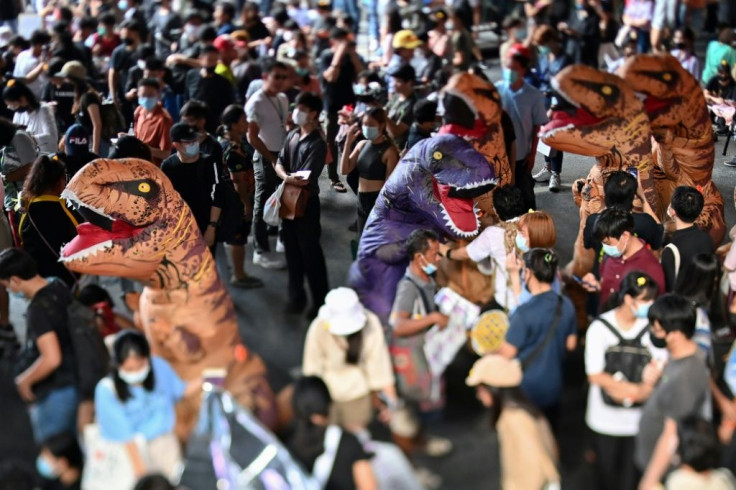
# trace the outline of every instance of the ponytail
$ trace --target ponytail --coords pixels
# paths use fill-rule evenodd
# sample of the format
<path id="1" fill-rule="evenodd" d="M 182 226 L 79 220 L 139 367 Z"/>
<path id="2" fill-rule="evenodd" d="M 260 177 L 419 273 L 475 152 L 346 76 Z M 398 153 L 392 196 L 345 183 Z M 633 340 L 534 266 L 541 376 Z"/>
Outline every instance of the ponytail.
<path id="1" fill-rule="evenodd" d="M 347 337 L 348 347 L 346 355 L 346 364 L 357 365 L 360 359 L 360 356 L 362 349 L 363 340 L 362 329 L 348 336 Z"/>

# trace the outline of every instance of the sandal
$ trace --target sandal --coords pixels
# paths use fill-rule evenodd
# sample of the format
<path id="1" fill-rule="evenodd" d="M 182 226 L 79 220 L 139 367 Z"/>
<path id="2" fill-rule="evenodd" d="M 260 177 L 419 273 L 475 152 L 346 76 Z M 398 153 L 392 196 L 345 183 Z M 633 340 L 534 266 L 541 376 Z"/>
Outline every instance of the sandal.
<path id="1" fill-rule="evenodd" d="M 338 181 L 333 181 L 331 184 L 332 189 L 339 193 L 344 193 L 348 192 L 344 185 L 341 181 L 337 180 Z"/>

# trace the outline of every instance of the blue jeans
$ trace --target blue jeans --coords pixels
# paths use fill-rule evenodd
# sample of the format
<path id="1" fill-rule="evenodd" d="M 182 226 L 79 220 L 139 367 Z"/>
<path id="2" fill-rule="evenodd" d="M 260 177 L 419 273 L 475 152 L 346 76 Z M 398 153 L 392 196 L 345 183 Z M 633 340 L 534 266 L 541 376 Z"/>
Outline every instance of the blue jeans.
<path id="1" fill-rule="evenodd" d="M 351 17 L 354 21 L 355 31 L 357 32 L 359 26 L 360 20 L 360 11 L 358 5 L 358 0 L 335 0 L 333 3 L 333 10 L 340 10 L 344 12 Z"/>
<path id="2" fill-rule="evenodd" d="M 380 40 L 380 20 L 378 12 L 378 0 L 363 0 L 363 6 L 367 12 L 368 22 L 369 26 L 368 30 L 369 38 L 376 41 L 378 43 Z"/>
<path id="3" fill-rule="evenodd" d="M 52 391 L 42 398 L 36 400 L 30 408 L 30 414 L 35 440 L 39 445 L 51 436 L 65 432 L 76 433 L 77 427 L 77 417 L 78 395 L 76 386 L 66 386 Z"/>

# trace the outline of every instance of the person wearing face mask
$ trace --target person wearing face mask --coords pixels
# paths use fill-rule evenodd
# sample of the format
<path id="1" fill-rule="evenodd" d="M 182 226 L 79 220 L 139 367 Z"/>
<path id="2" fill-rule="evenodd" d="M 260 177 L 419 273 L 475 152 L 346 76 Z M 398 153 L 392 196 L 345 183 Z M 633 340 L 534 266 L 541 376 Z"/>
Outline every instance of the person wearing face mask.
<path id="1" fill-rule="evenodd" d="M 393 171 L 399 160 L 399 151 L 386 133 L 387 118 L 386 113 L 381 107 L 373 107 L 366 110 L 362 118 L 362 126 L 358 123 L 353 124 L 349 130 L 346 137 L 345 148 L 341 155 L 340 166 L 340 174 L 347 175 L 357 168 L 359 177 L 358 190 L 358 224 L 357 231 L 361 235 L 371 211 L 385 182 Z M 355 143 L 361 133 L 364 139 Z"/>
<path id="2" fill-rule="evenodd" d="M 45 63 L 50 58 L 49 44 L 51 40 L 49 33 L 43 30 L 35 30 L 30 37 L 30 48 L 23 50 L 17 55 L 12 73 L 14 78 L 26 78 L 36 71 L 34 70 Z M 36 97 L 40 97 L 42 88 L 45 81 L 45 77 L 38 77 L 29 83 L 29 87 Z"/>
<path id="3" fill-rule="evenodd" d="M 422 140 L 431 137 L 432 133 L 438 130 L 437 108 L 438 104 L 435 100 L 421 99 L 414 103 L 413 110 L 414 121 L 409 130 L 406 143 L 404 150 L 408 151 L 416 144 Z"/>
<path id="4" fill-rule="evenodd" d="M 38 473 L 45 481 L 44 490 L 80 490 L 84 463 L 84 457 L 76 437 L 75 433 L 60 433 L 47 438 L 41 445 L 41 450 L 36 460 L 36 468 Z"/>
<path id="5" fill-rule="evenodd" d="M 131 462 L 135 478 L 139 478 L 148 473 L 162 473 L 170 479 L 175 479 L 182 458 L 179 442 L 174 432 L 176 418 L 175 405 L 182 398 L 201 390 L 202 378 L 192 380 L 187 383 L 181 380 L 169 364 L 164 360 L 151 354 L 150 345 L 142 333 L 132 330 L 125 330 L 117 335 L 112 348 L 113 367 L 110 374 L 99 382 L 95 390 L 95 406 L 100 433 L 102 440 L 123 444 Z M 137 440 L 143 439 L 148 457 L 144 462 Z"/>
<path id="6" fill-rule="evenodd" d="M 691 74 L 696 80 L 700 80 L 701 76 L 701 63 L 695 53 L 695 33 L 691 28 L 686 26 L 676 29 L 673 35 L 673 49 L 669 52 L 679 61 L 683 68 Z"/>
<path id="7" fill-rule="evenodd" d="M 576 64 L 584 64 L 594 67 L 598 67 L 598 52 L 601 40 L 600 27 L 600 18 L 596 11 L 590 4 L 588 0 L 574 0 L 572 9 L 566 22 L 558 22 L 557 29 L 565 36 L 566 44 L 566 53 Z"/>
<path id="8" fill-rule="evenodd" d="M 406 403 L 414 419 L 440 418 L 445 402 L 443 389 L 444 381 L 442 377 L 433 375 L 424 354 L 425 332 L 436 325 L 444 329 L 449 318 L 437 310 L 434 299 L 438 288 L 434 279 L 441 256 L 438 236 L 430 230 L 416 229 L 408 236 L 405 245 L 410 262 L 403 278 L 399 281 L 389 321 L 392 331 L 390 348 L 396 376 L 398 394 Z M 449 440 L 433 437 L 425 437 L 418 422 L 411 428 L 392 427 L 394 441 L 408 454 L 417 449 L 425 451 L 431 456 L 441 456 L 450 452 L 452 445 Z"/>
<path id="9" fill-rule="evenodd" d="M 300 92 L 311 92 L 321 96 L 321 89 L 319 79 L 311 73 L 310 66 L 310 59 L 308 53 L 302 49 L 294 52 L 292 57 L 289 58 L 297 65 L 294 67 L 296 78 L 296 86 Z"/>
<path id="10" fill-rule="evenodd" d="M 577 323 L 574 308 L 570 300 L 554 291 L 551 284 L 557 276 L 558 256 L 552 249 L 540 248 L 532 248 L 522 256 L 523 264 L 522 278 L 532 296 L 529 301 L 519 306 L 509 318 L 510 324 L 504 341 L 498 350 L 498 354 L 508 359 L 519 359 L 523 368 L 522 390 L 532 403 L 544 413 L 553 429 L 557 427 L 559 404 L 563 385 L 562 367 L 565 351 L 573 351 L 577 344 Z"/>
<path id="11" fill-rule="evenodd" d="M 597 239 L 602 242 L 603 257 L 600 266 L 600 282 L 591 271 L 582 278 L 581 284 L 588 292 L 600 292 L 600 303 L 603 312 L 607 309 L 609 298 L 615 298 L 623 278 L 631 271 L 639 271 L 645 273 L 657 283 L 660 295 L 665 292 L 665 280 L 662 268 L 658 260 L 646 246 L 646 243 L 634 234 L 634 218 L 629 212 L 614 208 L 607 208 L 599 215 L 594 227 L 594 233 Z"/>
<path id="12" fill-rule="evenodd" d="M 221 187 L 223 180 L 221 173 L 223 165 L 221 161 L 216 161 L 212 156 L 200 153 L 200 133 L 184 121 L 171 126 L 170 137 L 175 153 L 164 160 L 161 165 L 161 169 L 171 181 L 171 183 L 191 209 L 200 231 L 207 245 L 214 254 L 216 230 L 219 222 L 223 201 Z"/>
<path id="13" fill-rule="evenodd" d="M 649 309 L 650 339 L 655 347 L 666 347 L 669 359 L 662 369 L 661 380 L 655 387 L 644 405 L 635 442 L 634 461 L 637 468 L 643 475 L 638 488 L 642 490 L 661 488 L 660 482 L 671 467 L 672 458 L 678 446 L 677 433 L 678 423 L 688 417 L 705 413 L 705 406 L 710 398 L 708 391 L 708 375 L 704 357 L 692 339 L 696 323 L 696 312 L 691 302 L 676 294 L 667 294 L 658 298 Z"/>
<path id="14" fill-rule="evenodd" d="M 45 153 L 53 153 L 56 149 L 58 141 L 58 132 L 52 108 L 45 102 L 39 102 L 35 95 L 28 86 L 21 82 L 11 79 L 6 85 L 2 93 L 3 100 L 9 109 L 14 111 L 13 123 L 20 126 L 25 127 L 26 132 L 32 136 L 37 142 L 40 152 Z"/>
<path id="15" fill-rule="evenodd" d="M 187 99 L 195 99 L 206 103 L 210 112 L 205 127 L 209 133 L 214 133 L 218 124 L 218 119 L 227 106 L 235 102 L 234 85 L 226 78 L 216 73 L 220 53 L 214 45 L 209 45 L 202 48 L 199 57 L 200 69 L 192 69 L 187 73 L 185 83 Z"/>
<path id="16" fill-rule="evenodd" d="M 102 16 L 96 32 L 92 37 L 92 54 L 99 57 L 107 57 L 111 56 L 114 50 L 121 42 L 119 35 L 115 31 L 115 25 L 116 21 L 115 16 L 111 11 Z"/>
<path id="17" fill-rule="evenodd" d="M 602 490 L 632 489 L 636 487 L 636 472 L 632 455 L 642 410 L 641 406 L 651 393 L 657 379 L 640 376 L 647 366 L 656 370 L 657 362 L 665 360 L 667 356 L 663 350 L 655 348 L 650 341 L 648 312 L 657 295 L 658 286 L 650 277 L 637 271 L 632 271 L 623 280 L 618 294 L 619 306 L 602 314 L 591 323 L 586 333 L 585 352 L 585 368 L 590 386 L 587 400 L 586 423 L 593 433 L 593 446 L 596 453 L 595 466 L 598 488 Z M 639 349 L 636 358 L 628 358 L 629 364 L 636 362 L 635 370 L 641 370 L 635 379 L 626 379 L 621 366 L 606 363 L 618 346 L 625 346 Z"/>
<path id="18" fill-rule="evenodd" d="M 515 186 L 521 190 L 526 209 L 536 209 L 536 199 L 534 193 L 534 181 L 530 172 L 534 168 L 538 137 L 538 128 L 548 120 L 545 108 L 545 100 L 543 94 L 536 88 L 525 82 L 524 77 L 529 70 L 531 61 L 530 49 L 518 44 L 509 49 L 508 57 L 504 60 L 503 79 L 495 84 L 500 94 L 503 108 L 508 114 L 514 126 L 516 158 L 515 167 Z"/>
<path id="19" fill-rule="evenodd" d="M 697 189 L 687 186 L 679 186 L 674 190 L 667 211 L 668 217 L 674 221 L 675 230 L 665 241 L 665 246 L 662 252 L 661 261 L 665 279 L 665 288 L 667 292 L 672 292 L 681 284 L 692 280 L 693 257 L 701 253 L 712 253 L 716 250 L 713 242 L 707 232 L 697 227 L 694 222 L 700 214 L 704 205 L 703 195 Z"/>
<path id="20" fill-rule="evenodd" d="M 451 64 L 454 71 L 463 71 L 469 69 L 470 65 L 476 62 L 481 62 L 483 58 L 479 48 L 476 44 L 470 31 L 473 24 L 473 13 L 469 4 L 461 2 L 453 8 L 451 16 L 452 29 L 451 30 L 451 43 L 452 55 Z"/>
<path id="21" fill-rule="evenodd" d="M 173 123 L 172 117 L 160 102 L 160 82 L 152 78 L 144 78 L 138 84 L 138 106 L 134 112 L 133 127 L 135 136 L 150 147 L 154 163 L 158 165 L 171 154 L 171 142 L 169 134 Z"/>
<path id="22" fill-rule="evenodd" d="M 133 19 L 122 21 L 119 32 L 122 44 L 115 48 L 111 56 L 107 79 L 109 93 L 112 101 L 120 106 L 124 99 L 123 89 L 126 83 L 128 70 L 135 65 L 139 58 L 138 51 L 138 47 L 141 42 L 141 28 L 139 23 Z"/>
<path id="23" fill-rule="evenodd" d="M 327 146 L 319 126 L 319 115 L 322 109 L 322 100 L 315 94 L 307 92 L 299 95 L 291 118 L 295 128 L 287 135 L 283 148 L 279 154 L 275 168 L 276 175 L 287 184 L 304 188 L 308 193 L 303 215 L 292 219 L 284 218 L 282 222 L 282 241 L 284 245 L 288 275 L 288 301 L 285 309 L 288 313 L 301 314 L 306 306 L 307 298 L 303 283 L 307 279 L 313 304 L 308 314 L 309 319 L 316 317 L 319 308 L 323 303 L 328 290 L 326 263 L 320 242 L 321 229 L 320 220 L 320 204 L 318 179 L 324 168 Z M 299 176 L 298 172 L 310 172 L 307 177 Z"/>

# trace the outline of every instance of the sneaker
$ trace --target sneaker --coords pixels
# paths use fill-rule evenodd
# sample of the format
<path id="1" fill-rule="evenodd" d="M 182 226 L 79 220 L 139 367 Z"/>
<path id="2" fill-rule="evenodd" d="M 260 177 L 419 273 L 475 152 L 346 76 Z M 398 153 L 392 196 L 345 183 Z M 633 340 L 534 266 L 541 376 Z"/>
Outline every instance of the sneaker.
<path id="1" fill-rule="evenodd" d="M 284 245 L 280 238 L 280 236 L 277 240 L 275 250 L 278 253 L 284 253 L 285 251 Z"/>
<path id="2" fill-rule="evenodd" d="M 561 183 L 560 174 L 557 172 L 552 172 L 550 177 L 548 189 L 552 192 L 559 192 L 561 188 Z"/>
<path id="3" fill-rule="evenodd" d="M 536 182 L 541 183 L 549 181 L 552 173 L 551 172 L 548 167 L 545 166 L 538 172 L 532 176 L 533 180 Z"/>
<path id="4" fill-rule="evenodd" d="M 438 475 L 430 470 L 426 468 L 420 467 L 414 468 L 414 474 L 419 483 L 426 489 L 430 490 L 439 489 L 442 485 L 442 478 Z"/>
<path id="5" fill-rule="evenodd" d="M 728 167 L 736 167 L 736 157 L 735 157 L 730 160 L 725 162 L 724 161 L 724 165 Z"/>
<path id="6" fill-rule="evenodd" d="M 257 265 L 266 269 L 281 270 L 285 268 L 285 262 L 279 259 L 274 259 L 270 258 L 264 253 L 254 251 L 253 258 L 253 264 Z"/>
<path id="7" fill-rule="evenodd" d="M 440 437 L 430 436 L 427 439 L 423 449 L 424 453 L 428 456 L 435 458 L 443 457 L 450 453 L 453 449 L 453 444 L 449 439 Z"/>
<path id="8" fill-rule="evenodd" d="M 245 289 L 259 288 L 264 286 L 264 284 L 259 278 L 247 275 L 241 278 L 232 277 L 230 281 L 230 285 L 234 287 Z"/>

